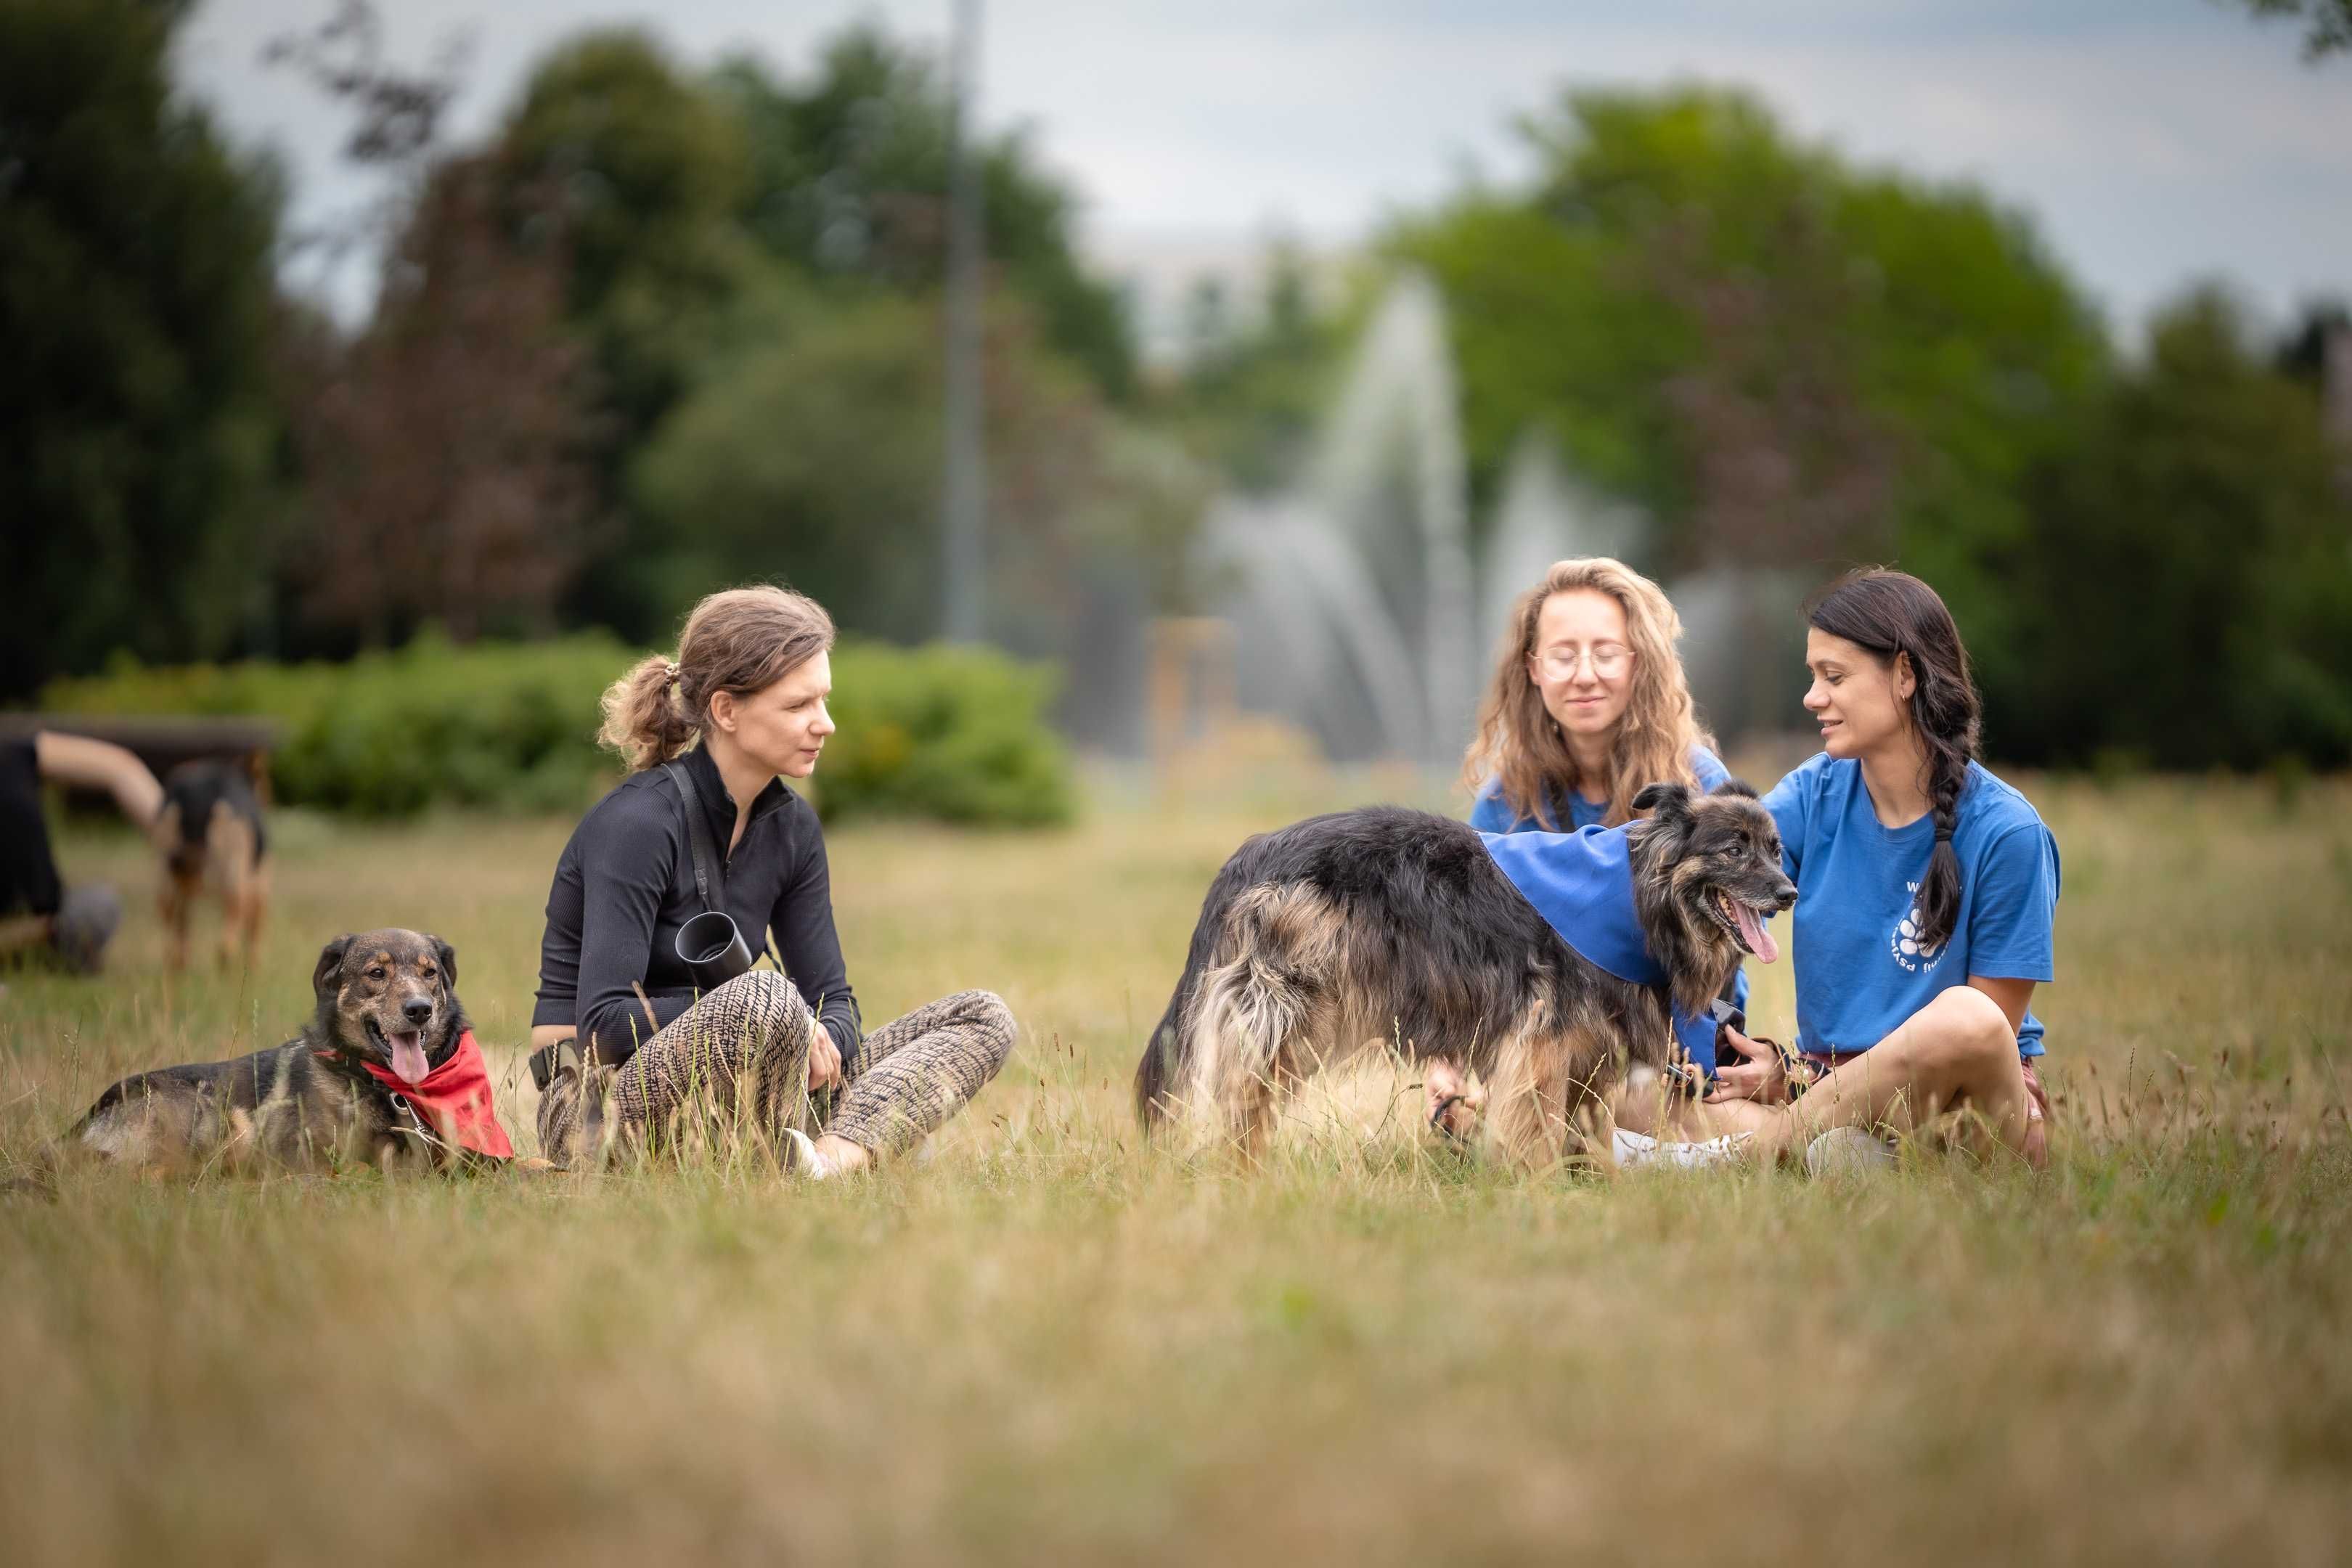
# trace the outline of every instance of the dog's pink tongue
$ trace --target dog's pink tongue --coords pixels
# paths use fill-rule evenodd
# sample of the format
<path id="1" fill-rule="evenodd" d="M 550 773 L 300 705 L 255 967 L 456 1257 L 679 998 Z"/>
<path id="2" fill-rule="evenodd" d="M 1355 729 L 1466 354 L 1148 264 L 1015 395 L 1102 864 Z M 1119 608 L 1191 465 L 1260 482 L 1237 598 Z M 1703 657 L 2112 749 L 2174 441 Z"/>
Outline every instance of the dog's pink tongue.
<path id="1" fill-rule="evenodd" d="M 1769 964 L 1778 961 L 1780 950 L 1764 920 L 1759 917 L 1755 910 L 1741 900 L 1732 900 L 1733 913 L 1743 939 L 1760 962 Z"/>
<path id="2" fill-rule="evenodd" d="M 422 1050 L 420 1035 L 414 1033 L 390 1034 L 387 1037 L 392 1048 L 392 1065 L 394 1072 L 404 1081 L 413 1085 L 421 1083 L 429 1074 L 425 1053 Z"/>

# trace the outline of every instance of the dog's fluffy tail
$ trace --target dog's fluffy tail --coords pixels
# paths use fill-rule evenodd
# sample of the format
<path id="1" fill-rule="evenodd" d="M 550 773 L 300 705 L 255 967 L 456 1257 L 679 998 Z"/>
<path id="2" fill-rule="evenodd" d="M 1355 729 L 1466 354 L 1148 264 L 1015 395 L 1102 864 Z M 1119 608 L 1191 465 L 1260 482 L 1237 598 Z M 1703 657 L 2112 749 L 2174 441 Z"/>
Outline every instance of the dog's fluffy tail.
<path id="1" fill-rule="evenodd" d="M 1321 893 L 1306 883 L 1269 879 L 1276 868 L 1255 839 L 1233 858 L 1212 885 L 1193 935 L 1185 969 L 1139 1066 L 1135 1086 L 1139 1110 L 1147 1127 L 1164 1121 L 1180 1103 L 1197 1102 L 1242 1135 L 1286 1048 L 1317 1033 L 1317 1008 L 1328 997 L 1343 961 L 1344 930 L 1336 911 Z"/>
<path id="2" fill-rule="evenodd" d="M 1213 1001 L 1223 1001 L 1219 1013 L 1230 1010 L 1236 956 L 1246 965 L 1261 950 L 1251 910 L 1262 901 L 1269 878 L 1277 874 L 1276 834 L 1265 834 L 1248 838 L 1225 863 L 1205 894 L 1183 968 L 1164 1014 L 1147 1042 L 1135 1078 L 1136 1108 L 1147 1129 L 1167 1121 L 1202 1066 L 1198 1059 L 1204 1036 L 1219 1037 L 1223 1019 L 1208 1017 Z"/>
<path id="3" fill-rule="evenodd" d="M 1133 1083 L 1138 1116 L 1148 1129 L 1164 1122 L 1173 1109 L 1175 1093 L 1190 1070 L 1200 994 L 1234 901 L 1248 882 L 1244 853 L 1236 853 L 1213 881 L 1207 892 L 1191 942 L 1186 963 L 1161 1018 L 1145 1044 Z"/>

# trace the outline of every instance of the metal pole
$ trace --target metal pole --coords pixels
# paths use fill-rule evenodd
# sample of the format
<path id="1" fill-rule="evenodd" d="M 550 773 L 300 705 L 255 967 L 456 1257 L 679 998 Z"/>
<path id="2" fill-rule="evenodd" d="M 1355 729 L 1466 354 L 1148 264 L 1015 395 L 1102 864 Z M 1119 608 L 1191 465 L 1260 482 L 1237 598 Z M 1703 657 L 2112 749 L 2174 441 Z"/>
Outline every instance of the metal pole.
<path id="1" fill-rule="evenodd" d="M 946 635 L 951 641 L 980 641 L 984 619 L 986 479 L 983 449 L 981 321 L 982 256 L 982 189 L 972 144 L 976 140 L 981 0 L 954 0 L 949 153 L 950 163 L 945 359 L 945 459 L 943 506 Z"/>

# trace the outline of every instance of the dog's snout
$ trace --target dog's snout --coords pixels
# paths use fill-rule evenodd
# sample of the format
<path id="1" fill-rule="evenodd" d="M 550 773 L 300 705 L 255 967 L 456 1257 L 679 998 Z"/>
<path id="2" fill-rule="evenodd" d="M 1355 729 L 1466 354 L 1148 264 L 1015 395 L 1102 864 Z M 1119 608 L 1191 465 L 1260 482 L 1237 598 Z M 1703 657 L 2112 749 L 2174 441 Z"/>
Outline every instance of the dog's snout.
<path id="1" fill-rule="evenodd" d="M 435 1010 L 433 1001 L 423 997 L 411 997 L 403 1005 L 403 1012 L 409 1022 L 421 1026 L 430 1020 Z"/>
<path id="2" fill-rule="evenodd" d="M 1794 884 L 1783 879 L 1776 894 L 1776 909 L 1783 912 L 1792 907 L 1798 899 L 1798 892 Z"/>

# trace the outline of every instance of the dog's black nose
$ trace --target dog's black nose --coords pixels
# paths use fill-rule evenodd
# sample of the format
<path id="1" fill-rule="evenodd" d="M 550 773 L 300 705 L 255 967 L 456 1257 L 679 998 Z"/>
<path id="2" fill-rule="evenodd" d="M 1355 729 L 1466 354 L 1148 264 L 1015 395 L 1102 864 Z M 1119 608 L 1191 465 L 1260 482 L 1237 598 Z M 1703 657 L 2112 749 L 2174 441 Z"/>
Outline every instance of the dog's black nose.
<path id="1" fill-rule="evenodd" d="M 420 1026 L 431 1019 L 434 1010 L 434 1004 L 429 1000 L 422 998 L 412 998 L 404 1004 L 403 1011 L 409 1021 Z"/>

